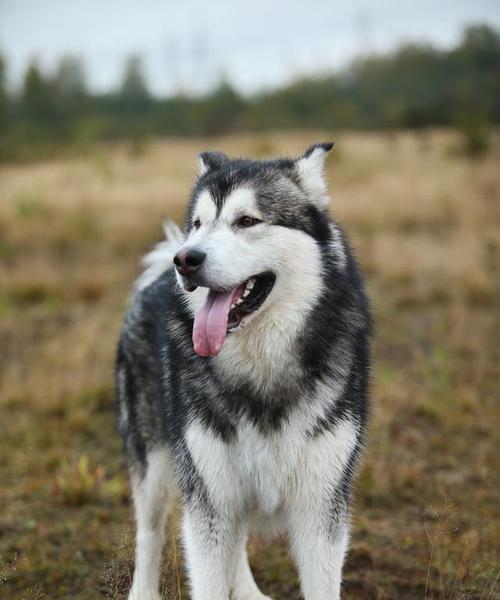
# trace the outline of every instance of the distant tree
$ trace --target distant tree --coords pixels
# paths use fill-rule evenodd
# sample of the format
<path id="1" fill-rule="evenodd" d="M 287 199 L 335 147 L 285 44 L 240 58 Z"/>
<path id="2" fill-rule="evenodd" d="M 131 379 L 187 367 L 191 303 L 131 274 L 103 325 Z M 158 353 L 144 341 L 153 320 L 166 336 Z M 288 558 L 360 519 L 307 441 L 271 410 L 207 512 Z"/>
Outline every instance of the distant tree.
<path id="1" fill-rule="evenodd" d="M 124 108 L 128 110 L 139 110 L 149 103 L 151 97 L 143 70 L 143 65 L 141 57 L 137 55 L 131 55 L 126 62 L 123 77 L 120 89 L 119 96 Z"/>
<path id="2" fill-rule="evenodd" d="M 241 125 L 241 118 L 246 105 L 245 101 L 231 85 L 227 81 L 222 81 L 216 89 L 199 103 L 200 127 L 202 133 L 210 135 L 219 134 L 238 129 Z"/>
<path id="3" fill-rule="evenodd" d="M 51 122 L 56 116 L 56 112 L 54 88 L 51 81 L 43 75 L 36 61 L 32 61 L 25 75 L 22 96 L 22 103 L 23 113 L 26 118 L 43 123 Z"/>
<path id="4" fill-rule="evenodd" d="M 4 132 L 7 126 L 7 109 L 8 101 L 6 85 L 6 62 L 0 54 L 0 135 Z"/>
<path id="5" fill-rule="evenodd" d="M 80 58 L 72 55 L 67 55 L 61 59 L 54 79 L 54 83 L 58 96 L 66 98 L 79 98 L 86 95 L 86 86 L 84 66 Z"/>
<path id="6" fill-rule="evenodd" d="M 497 60 L 500 55 L 500 33 L 488 25 L 474 25 L 466 28 L 464 32 L 463 39 L 460 49 L 463 53 L 467 54 L 475 58 L 475 62 L 479 63 L 483 66 L 498 66 Z"/>
<path id="7" fill-rule="evenodd" d="M 454 99 L 455 111 L 482 113 L 483 117 L 498 122 L 500 118 L 500 73 L 499 69 L 500 61 L 500 33 L 487 25 L 477 25 L 469 27 L 465 30 L 462 43 L 450 53 L 449 61 L 451 70 L 456 74 L 455 79 L 450 87 Z"/>

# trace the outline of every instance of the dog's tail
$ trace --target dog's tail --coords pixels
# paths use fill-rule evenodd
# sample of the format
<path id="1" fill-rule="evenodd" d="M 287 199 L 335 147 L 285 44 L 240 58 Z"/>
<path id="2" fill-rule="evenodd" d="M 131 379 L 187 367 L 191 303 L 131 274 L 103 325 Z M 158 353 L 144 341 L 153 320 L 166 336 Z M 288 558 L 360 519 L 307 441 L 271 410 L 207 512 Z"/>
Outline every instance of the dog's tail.
<path id="1" fill-rule="evenodd" d="M 163 227 L 165 235 L 165 240 L 157 243 L 153 250 L 143 257 L 141 264 L 144 270 L 135 282 L 134 291 L 136 293 L 141 291 L 158 279 L 172 264 L 173 258 L 176 252 L 184 240 L 184 236 L 180 228 L 174 222 L 167 219 L 163 223 Z"/>

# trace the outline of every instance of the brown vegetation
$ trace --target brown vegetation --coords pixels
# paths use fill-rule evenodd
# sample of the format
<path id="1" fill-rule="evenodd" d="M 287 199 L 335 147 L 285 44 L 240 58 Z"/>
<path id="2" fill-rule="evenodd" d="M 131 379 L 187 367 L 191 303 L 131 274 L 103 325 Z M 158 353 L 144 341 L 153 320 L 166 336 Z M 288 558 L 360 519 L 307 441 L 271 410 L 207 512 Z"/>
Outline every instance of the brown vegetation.
<path id="1" fill-rule="evenodd" d="M 498 599 L 498 516 L 500 345 L 500 207 L 499 142 L 493 138 L 489 155 L 474 161 L 454 151 L 459 140 L 445 132 L 412 134 L 342 134 L 328 166 L 333 210 L 349 231 L 368 279 L 377 325 L 371 434 L 358 484 L 352 547 L 345 569 L 345 599 Z M 122 597 L 131 577 L 133 527 L 127 485 L 113 411 L 112 372 L 115 343 L 131 282 L 137 273 L 139 256 L 161 236 L 161 220 L 165 215 L 180 221 L 194 170 L 196 152 L 209 146 L 240 155 L 298 154 L 319 136 L 298 133 L 155 143 L 131 152 L 126 146 L 100 147 L 84 158 L 0 168 L 0 178 L 0 597 L 17 599 Z M 276 600 L 299 598 L 298 583 L 283 541 L 268 546 L 255 539 L 250 556 L 259 582 Z M 163 585 L 167 599 L 188 598 L 181 576 L 182 562 L 174 518 L 166 553 Z"/>

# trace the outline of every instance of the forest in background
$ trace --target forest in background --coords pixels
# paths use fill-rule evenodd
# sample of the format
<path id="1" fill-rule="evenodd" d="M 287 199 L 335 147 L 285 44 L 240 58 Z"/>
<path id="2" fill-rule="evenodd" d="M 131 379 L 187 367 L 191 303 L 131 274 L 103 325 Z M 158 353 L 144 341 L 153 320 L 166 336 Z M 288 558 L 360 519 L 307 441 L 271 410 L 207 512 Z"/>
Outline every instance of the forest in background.
<path id="1" fill-rule="evenodd" d="M 78 57 L 64 56 L 54 73 L 44 73 L 35 59 L 27 69 L 22 86 L 15 92 L 10 92 L 6 85 L 7 61 L 0 55 L 0 161 L 30 159 L 73 148 L 81 149 L 95 141 L 130 140 L 138 142 L 159 136 L 208 136 L 247 131 L 299 129 L 390 129 L 453 126 L 465 132 L 472 152 L 484 150 L 490 126 L 500 123 L 500 32 L 487 25 L 472 25 L 465 30 L 459 45 L 446 51 L 429 45 L 408 44 L 388 54 L 360 57 L 342 71 L 298 79 L 286 86 L 244 97 L 224 79 L 208 94 L 195 96 L 181 93 L 165 98 L 156 97 L 149 91 L 140 56 L 130 56 L 126 62 L 121 83 L 115 91 L 104 94 L 92 93 L 86 84 L 85 65 Z"/>

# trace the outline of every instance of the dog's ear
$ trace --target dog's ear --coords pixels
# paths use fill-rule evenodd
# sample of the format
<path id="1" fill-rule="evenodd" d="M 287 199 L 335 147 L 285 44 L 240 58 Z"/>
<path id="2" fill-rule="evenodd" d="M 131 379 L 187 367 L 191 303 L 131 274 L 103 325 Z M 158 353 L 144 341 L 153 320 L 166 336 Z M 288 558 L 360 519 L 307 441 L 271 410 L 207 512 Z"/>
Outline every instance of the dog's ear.
<path id="1" fill-rule="evenodd" d="M 326 142 L 324 143 L 317 143 L 310 146 L 306 151 L 302 157 L 297 160 L 297 168 L 299 179 L 306 190 L 318 205 L 323 208 L 327 206 L 329 201 L 327 192 L 327 188 L 324 176 L 324 164 L 327 153 L 333 148 L 334 142 Z"/>
<path id="2" fill-rule="evenodd" d="M 200 177 L 211 171 L 215 171 L 221 168 L 230 161 L 229 157 L 225 154 L 221 152 L 215 151 L 206 151 L 208 152 L 203 152 L 198 155 L 198 174 Z"/>

